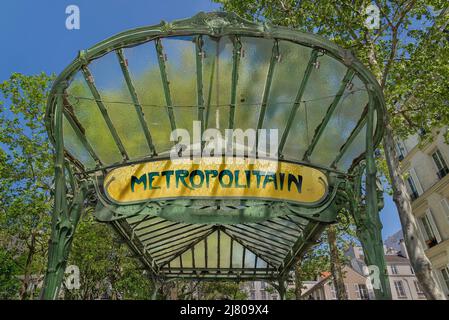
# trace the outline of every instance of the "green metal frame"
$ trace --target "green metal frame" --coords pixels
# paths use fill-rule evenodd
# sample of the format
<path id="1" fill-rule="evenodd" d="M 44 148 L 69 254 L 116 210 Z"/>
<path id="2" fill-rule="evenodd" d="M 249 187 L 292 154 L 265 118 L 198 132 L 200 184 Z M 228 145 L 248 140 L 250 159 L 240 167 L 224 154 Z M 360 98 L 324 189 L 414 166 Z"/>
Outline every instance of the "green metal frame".
<path id="1" fill-rule="evenodd" d="M 56 149 L 55 170 L 56 189 L 48 267 L 42 294 L 43 299 L 54 299 L 58 294 L 75 229 L 84 206 L 88 192 L 95 192 L 97 217 L 113 226 L 155 279 L 183 279 L 218 280 L 232 278 L 238 280 L 264 279 L 278 281 L 282 297 L 285 293 L 284 282 L 293 266 L 315 242 L 327 224 L 335 221 L 338 209 L 349 206 L 354 216 L 368 265 L 374 264 L 385 271 L 380 233 L 381 226 L 378 214 L 379 210 L 374 157 L 374 149 L 382 137 L 382 119 L 385 107 L 381 90 L 375 78 L 351 53 L 318 36 L 268 24 L 257 24 L 244 20 L 233 14 L 218 12 L 209 14 L 200 13 L 192 18 L 127 31 L 103 41 L 80 54 L 57 78 L 50 93 L 46 116 L 47 132 Z M 101 179 L 110 169 L 159 158 L 157 153 L 129 72 L 123 49 L 151 41 L 155 43 L 168 116 L 172 130 L 176 129 L 176 124 L 161 38 L 175 36 L 192 36 L 195 41 L 198 121 L 202 121 L 202 132 L 209 119 L 211 91 L 206 102 L 203 93 L 203 36 L 219 37 L 230 36 L 233 42 L 233 57 L 229 127 L 234 128 L 239 65 L 242 52 L 241 36 L 275 39 L 266 80 L 257 127 L 262 128 L 274 72 L 279 58 L 278 40 L 286 40 L 312 48 L 311 54 L 280 142 L 280 157 L 301 102 L 311 73 L 319 54 L 327 54 L 349 67 L 340 88 L 321 123 L 316 129 L 310 145 L 299 163 L 318 168 L 328 174 L 330 191 L 326 200 L 309 207 L 280 203 L 241 201 L 242 206 L 256 211 L 265 206 L 280 214 L 267 220 L 229 225 L 182 223 L 175 221 L 169 224 L 163 219 L 164 206 L 198 209 L 205 203 L 186 200 L 125 206 L 113 205 L 103 194 Z M 127 86 L 150 151 L 148 157 L 141 159 L 130 159 L 108 113 L 88 67 L 89 62 L 115 50 Z M 353 75 L 358 75 L 368 89 L 370 103 L 330 167 L 310 163 L 309 159 Z M 67 84 L 80 69 L 124 161 L 105 166 L 84 135 L 84 130 L 75 115 L 66 96 Z M 199 274 L 194 261 L 192 270 L 183 266 L 182 254 L 191 251 L 193 257 L 196 244 L 203 243 L 207 247 L 207 237 L 216 231 L 219 243 L 222 236 L 229 237 L 231 242 L 240 244 L 243 248 L 241 270 L 232 264 L 227 268 L 206 265 Z M 95 169 L 86 169 L 64 149 L 63 132 L 63 115 L 67 119 L 79 139 L 96 163 Z M 366 153 L 361 155 L 347 173 L 336 169 L 336 165 L 366 124 Z M 386 272 L 381 272 L 382 290 L 376 290 L 376 298 L 391 298 Z M 366 159 L 366 198 L 364 206 L 360 206 L 361 201 L 362 161 Z M 245 268 L 246 250 L 256 255 L 254 268 Z M 175 234 L 180 238 L 169 251 L 161 251 Z M 221 200 L 208 203 L 210 207 L 232 206 Z M 144 224 L 153 219 L 153 226 L 161 224 L 160 228 L 146 230 Z M 265 270 L 256 267 L 258 259 L 268 262 Z M 169 262 L 179 258 L 180 268 L 170 268 Z M 213 62 L 209 81 L 211 90 L 215 71 Z M 130 223 L 127 219 L 138 216 L 145 213 L 138 222 Z M 154 234 L 162 230 L 168 235 L 160 238 Z M 303 226 L 294 219 L 305 219 L 309 222 Z M 73 193 L 72 201 L 68 204 L 67 193 Z M 374 115 L 377 111 L 377 127 L 374 129 Z M 66 173 L 69 179 L 70 189 L 66 185 Z M 65 166 L 65 158 L 71 163 Z"/>

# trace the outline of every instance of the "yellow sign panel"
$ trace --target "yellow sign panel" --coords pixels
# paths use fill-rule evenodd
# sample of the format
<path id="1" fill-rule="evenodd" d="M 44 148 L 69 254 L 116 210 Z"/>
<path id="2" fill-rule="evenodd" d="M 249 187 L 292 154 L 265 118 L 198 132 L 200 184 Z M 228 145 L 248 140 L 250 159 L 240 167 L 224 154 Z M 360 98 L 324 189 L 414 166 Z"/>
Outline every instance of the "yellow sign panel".
<path id="1" fill-rule="evenodd" d="M 281 200 L 300 203 L 311 204 L 321 201 L 327 195 L 327 177 L 320 171 L 313 168 L 287 162 L 262 159 L 236 159 L 231 163 L 223 163 L 222 158 L 202 158 L 197 164 L 188 159 L 166 160 L 159 160 L 117 168 L 108 173 L 104 182 L 104 187 L 109 198 L 114 202 L 123 204 L 154 200 L 185 198 L 192 199 L 248 199 Z"/>

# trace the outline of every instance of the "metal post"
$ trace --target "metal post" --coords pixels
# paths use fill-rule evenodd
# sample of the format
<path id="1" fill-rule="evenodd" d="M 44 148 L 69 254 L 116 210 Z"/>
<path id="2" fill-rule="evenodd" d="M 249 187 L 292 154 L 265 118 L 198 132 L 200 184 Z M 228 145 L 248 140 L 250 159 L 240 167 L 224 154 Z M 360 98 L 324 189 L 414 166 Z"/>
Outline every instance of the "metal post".
<path id="1" fill-rule="evenodd" d="M 389 282 L 385 260 L 383 243 L 381 234 L 382 226 L 379 215 L 379 210 L 378 195 L 376 183 L 376 168 L 374 154 L 374 102 L 371 94 L 368 109 L 366 129 L 367 129 L 366 138 L 366 197 L 365 208 L 359 206 L 360 194 L 363 170 L 359 170 L 359 176 L 355 185 L 359 190 L 355 191 L 359 196 L 355 200 L 353 213 L 357 227 L 357 233 L 363 247 L 365 259 L 368 268 L 375 266 L 379 270 L 370 270 L 372 277 L 373 286 L 376 299 L 381 300 L 391 300 L 391 290 Z"/>
<path id="2" fill-rule="evenodd" d="M 274 288 L 276 288 L 279 294 L 280 300 L 286 300 L 286 293 L 285 278 L 281 277 L 278 280 L 278 285 Z"/>
<path id="3" fill-rule="evenodd" d="M 55 137 L 56 143 L 55 147 L 56 151 L 55 156 L 55 194 L 54 207 L 52 221 L 52 230 L 51 239 L 48 256 L 48 262 L 47 269 L 41 294 L 41 299 L 56 299 L 61 286 L 74 232 L 83 208 L 83 203 L 86 193 L 86 185 L 82 182 L 78 191 L 73 190 L 74 194 L 73 202 L 68 206 L 66 194 L 66 182 L 64 164 L 63 124 L 63 95 L 65 86 L 60 86 L 58 92 L 57 103 L 55 111 Z"/>

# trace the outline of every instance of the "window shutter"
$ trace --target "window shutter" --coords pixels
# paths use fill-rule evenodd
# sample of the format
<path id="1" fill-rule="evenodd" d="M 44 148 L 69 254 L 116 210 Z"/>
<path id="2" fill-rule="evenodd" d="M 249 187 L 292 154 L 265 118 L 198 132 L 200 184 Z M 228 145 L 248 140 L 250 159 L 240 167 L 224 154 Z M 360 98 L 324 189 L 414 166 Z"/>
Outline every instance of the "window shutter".
<path id="1" fill-rule="evenodd" d="M 418 178 L 415 170 L 413 169 L 415 168 L 411 168 L 409 172 L 410 172 L 410 176 L 411 176 L 417 189 L 418 195 L 420 195 L 424 192 L 422 187 Z"/>
<path id="2" fill-rule="evenodd" d="M 426 212 L 426 216 L 427 216 L 433 232 L 435 236 L 438 243 L 440 243 L 442 240 L 432 214 L 431 210 L 429 209 L 427 209 Z"/>
<path id="3" fill-rule="evenodd" d="M 449 204 L 447 199 L 443 198 L 440 202 L 440 204 L 447 218 L 448 220 L 449 218 Z"/>
<path id="4" fill-rule="evenodd" d="M 426 232 L 423 224 L 421 218 L 416 218 L 417 223 L 417 227 L 419 235 L 419 237 L 426 248 L 428 248 L 427 243 L 426 245 L 426 240 L 428 240 L 428 236 Z"/>

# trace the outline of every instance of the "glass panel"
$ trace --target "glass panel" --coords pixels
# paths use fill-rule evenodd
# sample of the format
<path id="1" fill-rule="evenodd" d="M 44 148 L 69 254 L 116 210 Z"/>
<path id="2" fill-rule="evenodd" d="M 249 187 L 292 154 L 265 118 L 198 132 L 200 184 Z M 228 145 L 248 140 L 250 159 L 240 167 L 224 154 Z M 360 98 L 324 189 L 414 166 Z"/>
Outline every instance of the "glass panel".
<path id="1" fill-rule="evenodd" d="M 233 249 L 232 264 L 233 268 L 240 268 L 242 267 L 242 263 L 243 247 L 241 244 L 235 241 L 233 241 Z"/>
<path id="2" fill-rule="evenodd" d="M 304 143 L 304 136 L 308 145 L 313 137 L 317 126 L 321 123 L 329 106 L 332 102 L 336 93 L 337 93 L 347 69 L 342 63 L 326 55 L 318 57 L 316 66 L 312 70 L 302 100 L 305 101 L 304 105 L 296 115 L 294 124 L 291 129 L 286 142 L 286 148 L 284 153 L 286 157 L 294 159 L 301 158 L 307 148 Z M 308 56 L 305 61 L 309 59 Z"/>
<path id="3" fill-rule="evenodd" d="M 353 141 L 345 153 L 337 164 L 337 169 L 345 171 L 349 170 L 354 160 L 358 158 L 365 152 L 366 148 L 366 123 L 357 136 Z M 377 126 L 377 110 L 374 113 L 374 122 L 373 127 L 376 128 Z"/>
<path id="4" fill-rule="evenodd" d="M 231 241 L 230 237 L 223 232 L 220 232 L 220 267 L 223 268 L 229 268 L 230 264 L 230 249 Z"/>
<path id="5" fill-rule="evenodd" d="M 247 249 L 246 252 L 245 261 L 245 263 L 244 267 L 247 268 L 254 268 L 255 262 L 256 257 L 253 252 L 252 252 Z"/>
<path id="6" fill-rule="evenodd" d="M 218 262 L 217 257 L 217 244 L 218 246 L 217 237 L 217 232 L 213 233 L 207 237 L 207 264 L 209 268 L 214 268 L 218 267 L 217 262 Z"/>
<path id="7" fill-rule="evenodd" d="M 95 168 L 96 164 L 94 160 L 90 155 L 86 149 L 78 138 L 72 127 L 64 115 L 63 118 L 63 125 L 64 145 L 65 149 L 67 149 L 70 154 L 78 160 L 84 165 L 86 169 L 91 169 Z"/>
<path id="8" fill-rule="evenodd" d="M 90 65 L 90 69 L 94 79 L 96 86 L 103 101 L 113 124 L 130 158 L 137 158 L 147 156 L 151 154 L 140 123 L 138 119 L 137 113 L 127 86 L 115 52 L 112 52 L 99 59 L 93 61 Z"/>
<path id="9" fill-rule="evenodd" d="M 182 264 L 183 268 L 192 268 L 192 254 L 190 249 L 189 249 L 181 255 L 182 260 Z M 174 259 L 180 261 L 179 257 L 177 258 Z"/>
<path id="10" fill-rule="evenodd" d="M 116 144 L 112 137 L 111 133 L 107 126 L 101 113 L 87 85 L 81 72 L 78 72 L 67 90 L 68 95 L 68 99 L 73 108 L 74 113 L 78 120 L 84 128 L 86 138 L 90 143 L 101 161 L 106 165 L 122 161 L 120 153 Z"/>
<path id="11" fill-rule="evenodd" d="M 263 268 L 263 269 L 267 268 L 267 263 L 263 260 L 259 258 L 258 257 L 257 266 L 255 267 L 259 268 Z"/>
<path id="12" fill-rule="evenodd" d="M 232 68 L 233 56 L 233 43 L 229 37 L 223 37 L 216 41 L 209 37 L 203 37 L 204 45 L 203 47 L 205 55 L 203 65 L 204 95 L 204 99 L 207 109 L 209 101 L 209 118 L 206 127 L 211 128 L 219 128 L 224 135 L 224 129 L 228 128 L 229 122 L 229 106 L 231 99 Z"/>
<path id="13" fill-rule="evenodd" d="M 240 63 L 238 71 L 238 76 L 237 96 L 235 114 L 235 123 L 234 127 L 245 130 L 249 128 L 257 129 L 257 123 L 264 92 L 265 85 L 273 47 L 274 41 L 260 38 L 251 38 L 243 37 L 240 39 L 243 51 L 240 59 Z"/>
<path id="14" fill-rule="evenodd" d="M 368 102 L 368 94 L 362 81 L 357 77 L 355 77 L 350 85 L 349 84 L 325 129 L 322 134 L 310 158 L 311 162 L 313 163 L 327 166 L 331 164 L 338 154 L 341 147 L 346 141 L 362 116 L 363 111 Z"/>
<path id="15" fill-rule="evenodd" d="M 366 123 L 357 136 L 353 141 L 345 153 L 337 164 L 337 168 L 341 170 L 346 171 L 350 168 L 354 160 L 362 154 L 366 149 Z"/>
<path id="16" fill-rule="evenodd" d="M 196 244 L 194 248 L 195 258 L 195 267 L 198 268 L 204 268 L 205 266 L 205 243 L 206 242 L 202 241 L 197 244 Z"/>
<path id="17" fill-rule="evenodd" d="M 197 119 L 197 94 L 196 59 L 195 42 L 193 37 L 188 37 L 173 37 L 162 39 L 161 41 L 166 57 L 166 69 L 170 87 L 171 96 L 174 107 L 174 111 L 176 127 L 188 130 L 192 138 L 192 131 L 193 121 Z"/>
<path id="18" fill-rule="evenodd" d="M 128 60 L 128 68 L 136 90 L 138 98 L 142 106 L 144 116 L 151 134 L 156 151 L 159 154 L 170 149 L 174 145 L 170 140 L 170 134 L 171 130 L 170 123 L 166 107 L 166 102 L 163 88 L 158 60 L 154 42 L 150 42 L 135 47 L 124 49 L 125 56 Z"/>
<path id="19" fill-rule="evenodd" d="M 278 61 L 274 70 L 272 83 L 265 116 L 263 127 L 269 129 L 275 129 L 279 128 L 279 137 L 281 137 L 289 117 L 302 80 L 311 54 L 312 49 L 287 41 L 279 41 L 279 45 L 280 61 Z M 304 107 L 300 106 L 290 132 L 294 132 L 294 144 L 288 141 L 284 148 L 284 154 L 289 155 L 296 159 L 307 147 L 307 142 L 306 129 L 304 120 Z"/>

